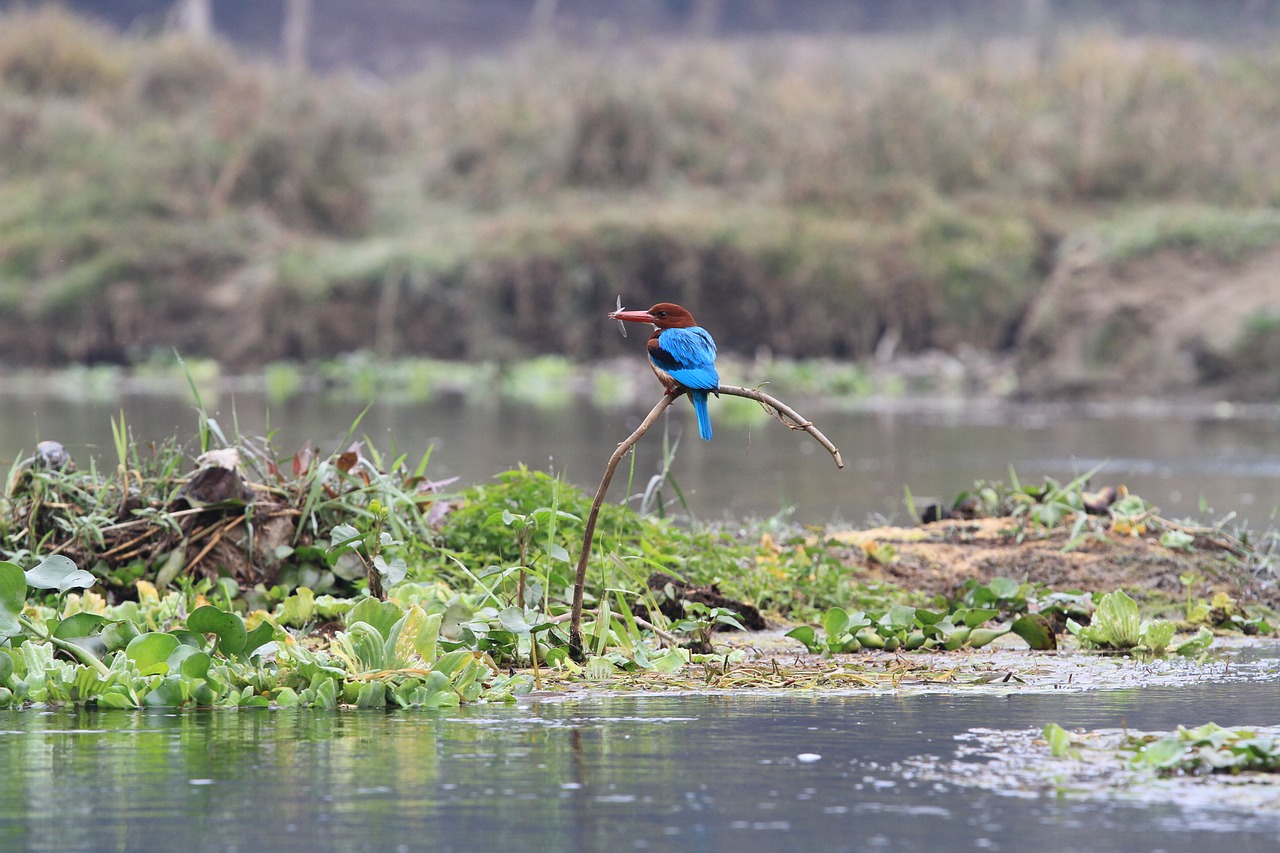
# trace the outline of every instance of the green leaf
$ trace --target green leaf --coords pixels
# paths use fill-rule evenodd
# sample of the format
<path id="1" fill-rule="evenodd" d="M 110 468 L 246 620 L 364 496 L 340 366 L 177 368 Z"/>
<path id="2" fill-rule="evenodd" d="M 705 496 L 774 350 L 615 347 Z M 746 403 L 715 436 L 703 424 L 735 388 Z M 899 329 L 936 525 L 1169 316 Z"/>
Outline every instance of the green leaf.
<path id="1" fill-rule="evenodd" d="M 296 589 L 295 593 L 289 596 L 282 602 L 280 620 L 283 624 L 298 627 L 305 625 L 313 618 L 315 611 L 315 593 L 309 588 L 304 586 Z"/>
<path id="2" fill-rule="evenodd" d="M 149 707 L 177 707 L 182 705 L 188 697 L 181 676 L 173 675 L 165 678 L 151 691 L 143 699 L 143 704 Z"/>
<path id="3" fill-rule="evenodd" d="M 1022 586 L 1018 582 L 1006 577 L 996 577 L 989 582 L 988 586 L 992 593 L 999 599 L 1009 600 L 1017 597 Z"/>
<path id="4" fill-rule="evenodd" d="M 417 633 L 412 639 L 413 646 L 425 663 L 429 666 L 434 665 L 438 655 L 438 640 L 444 615 L 438 612 L 427 615 Z"/>
<path id="5" fill-rule="evenodd" d="M 508 631 L 520 635 L 528 634 L 532 626 L 526 619 L 523 609 L 514 605 L 506 608 L 498 614 L 498 622 Z"/>
<path id="6" fill-rule="evenodd" d="M 185 548 L 179 546 L 167 554 L 156 574 L 155 584 L 158 590 L 163 591 L 175 580 L 185 566 Z"/>
<path id="7" fill-rule="evenodd" d="M 1088 632 L 1091 638 L 1118 649 L 1132 648 L 1141 642 L 1141 624 L 1138 607 L 1134 601 L 1120 589 L 1103 596 Z"/>
<path id="8" fill-rule="evenodd" d="M 188 678 L 207 678 L 212 661 L 210 654 L 200 651 L 194 651 L 181 660 L 180 671 L 182 675 Z"/>
<path id="9" fill-rule="evenodd" d="M 823 627 L 832 642 L 848 631 L 850 622 L 848 613 L 840 607 L 832 607 L 823 615 Z"/>
<path id="10" fill-rule="evenodd" d="M 25 603 L 27 583 L 22 569 L 16 564 L 9 562 L 0 562 L 0 638 L 16 636 L 22 632 L 23 628 L 19 618 Z"/>
<path id="11" fill-rule="evenodd" d="M 1042 615 L 1037 613 L 1025 614 L 1014 621 L 1010 627 L 1012 632 L 1026 641 L 1032 650 L 1053 650 L 1057 648 L 1056 639 L 1051 623 Z"/>
<path id="12" fill-rule="evenodd" d="M 783 635 L 803 643 L 807 650 L 813 653 L 820 651 L 820 645 L 816 638 L 816 633 L 813 627 L 808 625 L 800 625 Z"/>
<path id="13" fill-rule="evenodd" d="M 964 624 L 969 627 L 974 628 L 978 627 L 995 618 L 999 615 L 999 611 L 993 609 L 975 608 L 967 611 L 964 616 Z"/>
<path id="14" fill-rule="evenodd" d="M 104 616 L 87 612 L 79 612 L 61 621 L 52 633 L 54 637 L 60 639 L 67 639 L 91 636 L 99 632 L 108 621 Z"/>
<path id="15" fill-rule="evenodd" d="M 180 644 L 178 638 L 172 634 L 157 632 L 148 632 L 133 639 L 126 648 L 125 653 L 127 658 L 136 664 L 141 675 L 146 676 L 159 674 L 164 675 L 169 672 L 168 659 Z"/>
<path id="16" fill-rule="evenodd" d="M 56 589 L 61 592 L 76 588 L 90 588 L 96 583 L 96 578 L 89 573 L 78 569 L 73 561 L 64 555 L 52 555 L 43 560 L 33 568 L 25 573 L 26 583 L 33 588 L 42 589 Z"/>
<path id="17" fill-rule="evenodd" d="M 346 547 L 354 547 L 362 538 L 362 534 L 353 526 L 349 524 L 340 524 L 332 528 L 330 536 L 331 537 L 329 550 L 331 551 Z"/>
<path id="18" fill-rule="evenodd" d="M 652 657 L 650 662 L 655 672 L 670 674 L 680 671 L 689 661 L 689 650 L 676 647 L 671 647 Z"/>
<path id="19" fill-rule="evenodd" d="M 1161 654 L 1165 651 L 1176 632 L 1176 625 L 1172 622 L 1165 620 L 1155 620 L 1143 624 L 1141 628 L 1142 645 L 1146 646 L 1152 653 Z"/>
<path id="20" fill-rule="evenodd" d="M 895 629 L 900 630 L 908 630 L 915 626 L 915 607 L 900 604 L 891 606 L 888 612 L 889 625 Z"/>
<path id="21" fill-rule="evenodd" d="M 1061 758 L 1067 755 L 1070 749 L 1071 741 L 1069 733 L 1062 727 L 1055 723 L 1049 723 L 1043 730 L 1042 735 L 1050 747 L 1051 753 L 1055 758 Z"/>
<path id="22" fill-rule="evenodd" d="M 404 612 L 396 603 L 389 601 L 384 602 L 372 597 L 367 597 L 360 600 L 346 615 L 345 623 L 349 627 L 358 622 L 366 623 L 376 629 L 384 639 L 390 636 L 392 626 L 404 616 Z"/>
<path id="23" fill-rule="evenodd" d="M 1147 765 L 1159 769 L 1169 768 L 1177 765 L 1186 753 L 1186 746 L 1176 737 L 1167 737 L 1148 745 L 1135 756 L 1134 763 Z"/>
<path id="24" fill-rule="evenodd" d="M 1176 647 L 1175 653 L 1181 656 L 1188 657 L 1198 656 L 1210 647 L 1214 638 L 1212 631 L 1202 625 L 1196 635 Z"/>
<path id="25" fill-rule="evenodd" d="M 239 654 L 240 657 L 247 659 L 251 657 L 253 653 L 273 639 L 275 628 L 268 622 L 264 621 L 247 633 L 246 642 Z"/>
<path id="26" fill-rule="evenodd" d="M 107 652 L 117 652 L 128 645 L 134 637 L 141 633 L 133 622 L 123 619 L 118 621 L 110 622 L 103 627 L 100 636 Z"/>
<path id="27" fill-rule="evenodd" d="M 1163 532 L 1160 538 L 1160 544 L 1164 547 L 1174 550 L 1189 551 L 1193 550 L 1194 541 L 1194 536 L 1181 530 L 1170 529 Z"/>
<path id="28" fill-rule="evenodd" d="M 188 629 L 199 634 L 215 634 L 218 638 L 217 651 L 226 656 L 234 656 L 242 651 L 247 641 L 247 633 L 242 619 L 238 614 L 225 612 L 212 605 L 205 605 L 198 608 L 188 616 L 187 625 Z"/>
<path id="29" fill-rule="evenodd" d="M 385 586 L 392 587 L 403 581 L 407 573 L 407 564 L 404 559 L 397 557 L 388 562 L 383 556 L 379 555 L 373 559 L 374 567 L 385 578 Z"/>

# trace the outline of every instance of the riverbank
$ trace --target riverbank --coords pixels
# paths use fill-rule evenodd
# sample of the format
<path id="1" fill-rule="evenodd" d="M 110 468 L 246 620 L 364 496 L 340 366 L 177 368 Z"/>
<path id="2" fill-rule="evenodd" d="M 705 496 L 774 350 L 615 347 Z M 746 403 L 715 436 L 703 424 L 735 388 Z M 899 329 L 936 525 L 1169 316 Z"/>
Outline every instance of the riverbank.
<path id="1" fill-rule="evenodd" d="M 1276 188 L 1274 107 L 1276 66 L 1251 50 L 1066 34 L 1052 59 L 1036 61 L 1033 45 L 790 38 L 550 50 L 528 45 L 496 59 L 450 60 L 410 78 L 377 82 L 290 75 L 236 56 L 224 45 L 117 36 L 54 10 L 6 14 L 0 42 L 0 151 L 11 166 L 0 179 L 0 356 L 7 365 L 141 364 L 177 349 L 242 372 L 270 363 L 336 358 L 350 352 L 500 363 L 553 353 L 578 362 L 621 355 L 625 345 L 600 317 L 621 296 L 632 308 L 667 298 L 689 304 L 728 354 L 823 358 L 856 365 L 937 351 L 962 360 L 975 351 L 1015 363 L 1019 393 L 1034 397 L 1177 392 L 1238 401 L 1274 398 Z M 1199 303 L 1207 281 L 1222 286 L 1237 296 Z M 1183 321 L 1212 315 L 1210 329 Z"/>

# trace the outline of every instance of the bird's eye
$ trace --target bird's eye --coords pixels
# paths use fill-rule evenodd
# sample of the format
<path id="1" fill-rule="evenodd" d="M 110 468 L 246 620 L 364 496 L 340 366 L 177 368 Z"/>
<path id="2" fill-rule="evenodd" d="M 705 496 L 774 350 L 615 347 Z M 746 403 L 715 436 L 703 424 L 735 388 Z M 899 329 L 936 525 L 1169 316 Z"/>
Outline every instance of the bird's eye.
<path id="1" fill-rule="evenodd" d="M 661 311 L 656 315 L 659 317 L 665 317 L 667 316 L 667 312 L 665 311 Z"/>

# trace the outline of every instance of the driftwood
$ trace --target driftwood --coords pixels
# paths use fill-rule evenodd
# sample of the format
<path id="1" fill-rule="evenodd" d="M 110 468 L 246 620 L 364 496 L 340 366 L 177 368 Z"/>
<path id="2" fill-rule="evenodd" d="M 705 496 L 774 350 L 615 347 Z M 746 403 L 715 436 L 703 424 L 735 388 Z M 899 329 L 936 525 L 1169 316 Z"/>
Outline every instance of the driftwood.
<path id="1" fill-rule="evenodd" d="M 570 619 L 569 640 L 570 655 L 577 662 L 586 660 L 581 632 L 581 618 L 587 569 L 600 508 L 615 472 L 621 460 L 647 432 L 663 411 L 685 392 L 681 391 L 675 394 L 665 393 L 633 433 L 619 445 L 610 458 L 585 523 L 583 545 L 578 559 Z M 760 403 L 786 427 L 808 433 L 831 454 L 838 468 L 844 467 L 840 451 L 813 423 L 779 400 L 758 390 L 731 386 L 721 386 L 718 394 L 752 399 Z"/>

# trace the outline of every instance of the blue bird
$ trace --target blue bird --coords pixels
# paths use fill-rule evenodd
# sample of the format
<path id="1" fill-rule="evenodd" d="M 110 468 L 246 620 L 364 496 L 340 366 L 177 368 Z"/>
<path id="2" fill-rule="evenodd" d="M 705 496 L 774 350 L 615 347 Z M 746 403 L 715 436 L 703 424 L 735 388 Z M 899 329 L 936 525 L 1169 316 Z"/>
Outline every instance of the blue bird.
<path id="1" fill-rule="evenodd" d="M 646 311 L 619 310 L 610 313 L 610 319 L 651 324 L 656 328 L 646 344 L 653 371 L 671 395 L 688 392 L 696 412 L 700 436 L 707 441 L 713 438 L 708 406 L 708 393 L 717 393 L 720 383 L 714 363 L 717 353 L 716 345 L 708 332 L 697 325 L 689 310 L 672 303 L 658 303 Z"/>

